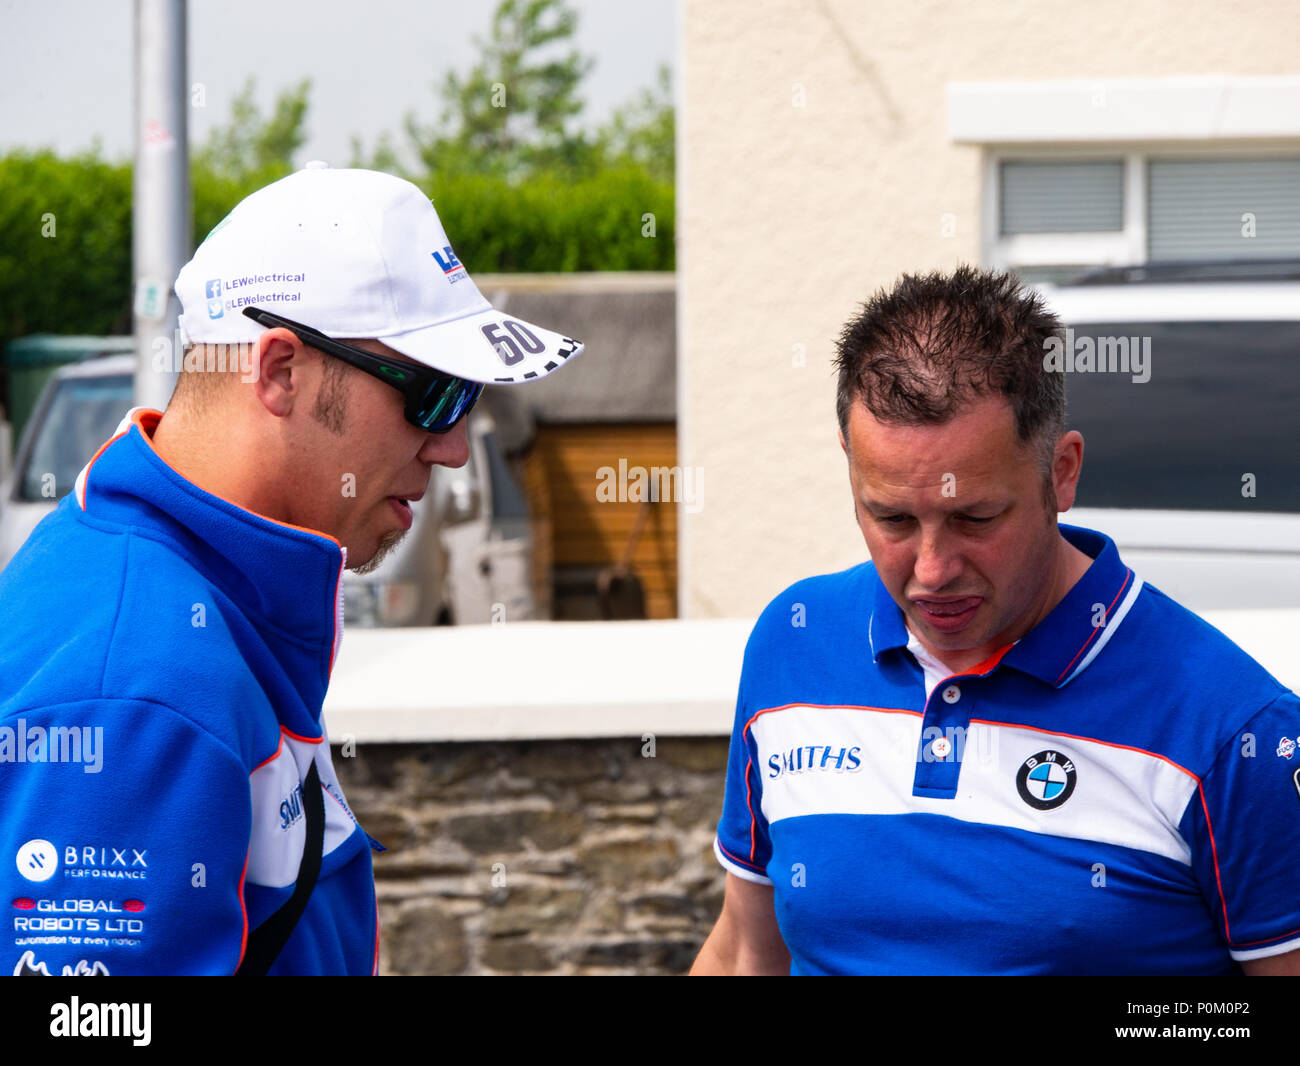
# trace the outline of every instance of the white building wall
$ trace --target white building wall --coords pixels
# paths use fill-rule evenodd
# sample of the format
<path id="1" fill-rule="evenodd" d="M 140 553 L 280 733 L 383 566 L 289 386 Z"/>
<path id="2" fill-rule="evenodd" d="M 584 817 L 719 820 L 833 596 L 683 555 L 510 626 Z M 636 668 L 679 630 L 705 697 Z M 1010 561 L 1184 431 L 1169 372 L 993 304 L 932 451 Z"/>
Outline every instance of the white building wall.
<path id="1" fill-rule="evenodd" d="M 1300 73 L 1300 5 L 1282 1 L 1231 5 L 1189 0 L 882 3 L 841 0 L 683 0 L 681 7 L 678 218 L 680 461 L 703 469 L 704 499 L 698 513 L 681 513 L 681 610 L 684 617 L 752 616 L 783 587 L 802 576 L 848 567 L 866 557 L 855 523 L 834 418 L 833 342 L 843 324 L 870 292 L 907 270 L 945 268 L 981 258 L 982 145 L 954 141 L 948 102 L 949 83 L 1157 78 L 1294 76 Z"/>

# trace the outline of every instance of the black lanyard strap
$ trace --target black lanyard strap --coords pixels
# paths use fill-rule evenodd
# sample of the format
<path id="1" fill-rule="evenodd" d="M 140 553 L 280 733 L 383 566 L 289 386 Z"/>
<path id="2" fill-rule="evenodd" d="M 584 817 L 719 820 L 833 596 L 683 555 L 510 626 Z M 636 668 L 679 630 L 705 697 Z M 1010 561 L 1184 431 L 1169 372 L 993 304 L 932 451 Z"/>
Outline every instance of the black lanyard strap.
<path id="1" fill-rule="evenodd" d="M 302 795 L 306 817 L 306 839 L 294 890 L 290 898 L 267 919 L 249 934 L 244 958 L 236 972 L 236 976 L 264 976 L 281 952 L 303 912 L 317 881 L 321 867 L 324 832 L 324 812 L 323 793 L 314 757 L 303 783 Z"/>

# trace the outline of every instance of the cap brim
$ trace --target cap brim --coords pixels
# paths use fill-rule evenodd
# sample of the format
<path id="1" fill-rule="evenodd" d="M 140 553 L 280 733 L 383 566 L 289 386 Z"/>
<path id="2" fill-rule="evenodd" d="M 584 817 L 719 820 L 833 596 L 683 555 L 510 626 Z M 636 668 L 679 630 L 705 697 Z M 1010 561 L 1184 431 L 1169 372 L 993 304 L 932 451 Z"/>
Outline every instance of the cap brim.
<path id="1" fill-rule="evenodd" d="M 490 308 L 485 311 L 426 328 L 377 338 L 393 349 L 443 372 L 468 380 L 490 384 L 517 384 L 540 379 L 560 368 L 585 349 L 581 342 Z"/>

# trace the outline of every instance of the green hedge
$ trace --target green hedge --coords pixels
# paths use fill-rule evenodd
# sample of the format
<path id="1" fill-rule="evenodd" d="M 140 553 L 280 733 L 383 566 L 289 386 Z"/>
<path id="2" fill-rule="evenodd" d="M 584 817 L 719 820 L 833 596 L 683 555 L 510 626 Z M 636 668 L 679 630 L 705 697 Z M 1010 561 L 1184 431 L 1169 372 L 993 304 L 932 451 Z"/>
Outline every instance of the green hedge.
<path id="1" fill-rule="evenodd" d="M 675 206 L 673 185 L 654 180 L 638 169 L 623 168 L 576 180 L 546 175 L 512 186 L 502 179 L 474 176 L 459 176 L 419 183 L 431 195 L 459 257 L 471 272 L 672 271 L 675 267 Z M 647 214 L 653 215 L 653 237 L 645 236 Z"/>
<path id="2" fill-rule="evenodd" d="M 129 165 L 108 163 L 90 154 L 62 160 L 50 152 L 15 152 L 0 157 L 0 328 L 0 342 L 35 332 L 102 334 L 129 330 L 131 242 L 130 235 L 131 171 Z"/>
<path id="3" fill-rule="evenodd" d="M 0 343 L 37 331 L 96 335 L 129 331 L 131 291 L 131 164 L 106 162 L 92 153 L 62 160 L 52 153 L 16 151 L 0 156 Z M 517 185 L 490 176 L 460 175 L 417 182 L 432 197 L 459 257 L 472 273 L 636 270 L 667 271 L 675 269 L 674 187 L 630 166 L 619 166 L 579 180 L 544 174 Z M 217 177 L 196 166 L 192 177 L 196 244 L 244 196 L 283 174 L 269 171 L 241 181 Z M 41 236 L 47 215 L 53 215 L 54 236 Z M 647 214 L 653 215 L 654 236 L 644 236 Z"/>

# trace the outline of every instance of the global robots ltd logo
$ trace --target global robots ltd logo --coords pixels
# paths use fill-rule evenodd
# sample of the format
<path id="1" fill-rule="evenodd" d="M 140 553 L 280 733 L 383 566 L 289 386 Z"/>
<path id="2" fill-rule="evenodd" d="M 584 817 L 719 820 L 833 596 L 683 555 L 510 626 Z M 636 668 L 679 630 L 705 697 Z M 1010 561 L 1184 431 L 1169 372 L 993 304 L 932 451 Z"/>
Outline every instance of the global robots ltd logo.
<path id="1" fill-rule="evenodd" d="M 26 880 L 39 883 L 47 881 L 54 876 L 59 864 L 57 848 L 48 840 L 36 838 L 28 841 L 19 848 L 16 857 L 16 864 L 18 871 Z"/>
<path id="2" fill-rule="evenodd" d="M 215 278 L 205 281 L 205 295 L 207 299 L 207 311 L 209 319 L 217 319 L 224 317 L 224 309 L 222 297 L 222 284 L 221 279 Z"/>
<path id="3" fill-rule="evenodd" d="M 1069 758 L 1054 750 L 1043 750 L 1026 759 L 1019 769 L 1016 780 L 1018 794 L 1028 805 L 1039 811 L 1051 810 L 1061 806 L 1071 797 L 1076 785 L 1076 767 Z"/>

